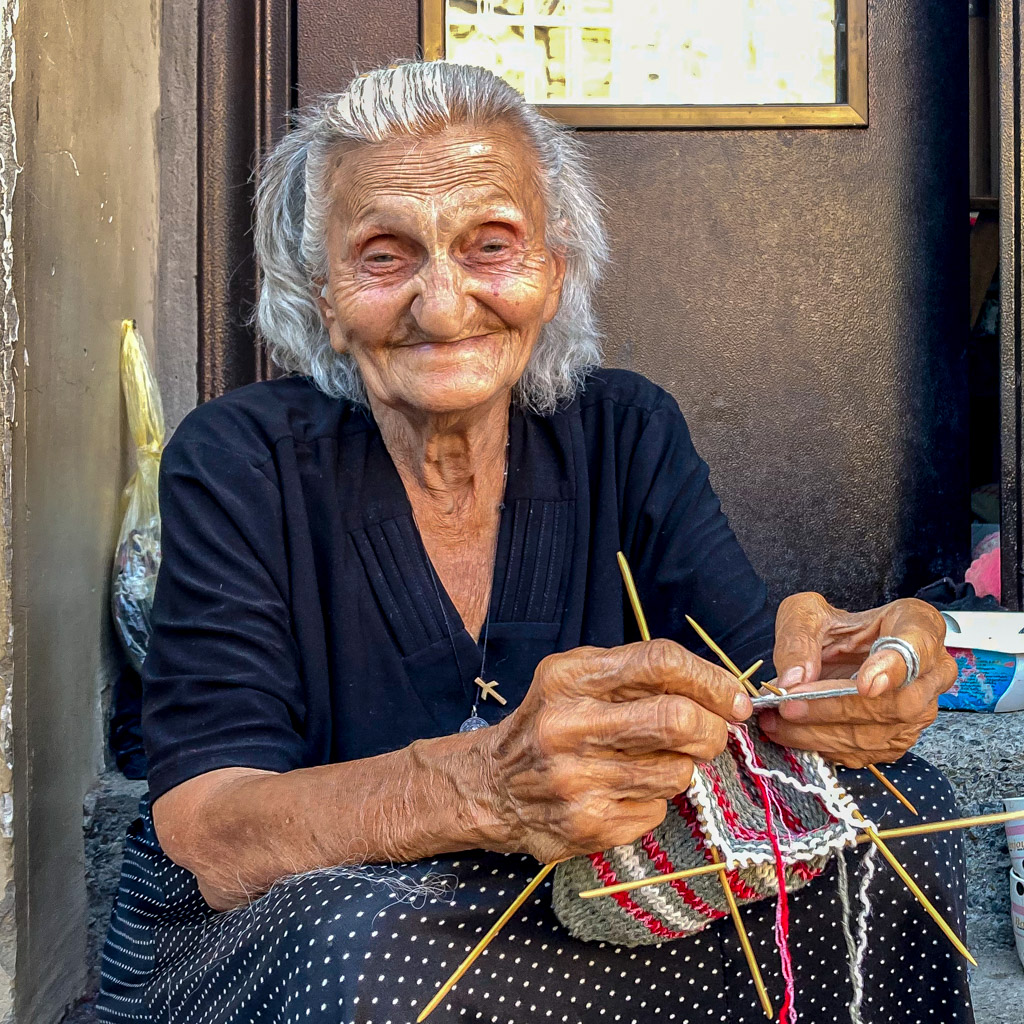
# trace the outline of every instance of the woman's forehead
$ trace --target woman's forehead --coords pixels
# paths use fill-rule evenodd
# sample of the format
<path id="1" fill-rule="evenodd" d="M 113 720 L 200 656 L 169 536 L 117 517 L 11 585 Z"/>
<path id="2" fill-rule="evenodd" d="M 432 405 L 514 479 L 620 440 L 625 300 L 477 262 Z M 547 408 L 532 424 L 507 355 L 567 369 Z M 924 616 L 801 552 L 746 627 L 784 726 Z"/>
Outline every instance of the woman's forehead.
<path id="1" fill-rule="evenodd" d="M 536 160 L 530 148 L 508 130 L 497 126 L 485 129 L 468 127 L 453 128 L 427 137 L 354 147 L 340 155 L 333 174 L 335 213 L 352 228 L 369 219 L 377 219 L 392 212 L 406 216 L 439 217 L 468 216 L 489 208 L 519 213 L 538 228 L 543 222 L 544 211 Z"/>

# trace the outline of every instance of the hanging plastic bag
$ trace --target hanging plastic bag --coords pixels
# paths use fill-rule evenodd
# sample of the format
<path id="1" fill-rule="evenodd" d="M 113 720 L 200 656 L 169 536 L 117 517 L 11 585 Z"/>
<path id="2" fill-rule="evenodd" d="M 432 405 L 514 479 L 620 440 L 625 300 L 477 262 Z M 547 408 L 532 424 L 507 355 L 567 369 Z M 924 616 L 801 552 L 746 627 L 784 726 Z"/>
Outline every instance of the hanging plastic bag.
<path id="1" fill-rule="evenodd" d="M 143 342 L 133 320 L 123 320 L 121 328 L 120 373 L 130 432 L 135 444 L 137 467 L 125 487 L 123 498 L 124 515 L 117 543 L 113 567 L 112 608 L 117 633 L 133 667 L 140 672 L 147 651 L 151 632 L 151 614 L 157 574 L 160 566 L 160 516 L 158 500 L 158 481 L 160 460 L 165 438 L 165 428 L 161 397 L 151 370 Z"/>

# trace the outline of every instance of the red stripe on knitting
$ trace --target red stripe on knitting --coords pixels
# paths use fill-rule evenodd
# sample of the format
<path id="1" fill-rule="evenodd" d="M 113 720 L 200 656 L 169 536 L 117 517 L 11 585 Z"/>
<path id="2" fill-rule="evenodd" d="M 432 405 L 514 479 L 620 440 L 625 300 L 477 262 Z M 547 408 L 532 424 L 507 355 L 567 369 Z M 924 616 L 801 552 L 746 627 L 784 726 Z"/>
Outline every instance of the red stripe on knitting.
<path id="1" fill-rule="evenodd" d="M 734 737 L 730 737 L 730 746 L 733 750 L 738 769 L 738 779 L 742 790 L 752 806 L 759 806 L 760 796 L 751 791 L 750 787 L 754 777 L 746 770 L 743 758 L 735 755 L 739 753 L 739 745 Z M 806 827 L 798 815 L 784 802 L 780 800 L 780 810 L 787 829 L 800 833 L 806 832 Z M 811 869 L 803 862 L 797 861 L 792 865 L 792 869 L 799 878 L 805 882 L 813 880 L 821 873 L 821 869 Z M 761 839 L 766 838 L 763 834 L 757 834 L 754 838 Z M 800 779 L 804 780 L 801 772 Z"/>
<path id="2" fill-rule="evenodd" d="M 698 848 L 703 848 L 706 861 L 711 862 L 712 858 L 710 852 L 708 837 L 703 833 L 695 810 L 688 800 L 682 795 L 678 795 L 671 800 L 688 826 L 693 836 L 698 843 Z M 740 876 L 737 869 L 732 869 L 726 872 L 731 889 L 739 898 L 747 900 L 754 900 L 762 898 L 762 894 L 748 885 L 746 881 Z"/>
<path id="3" fill-rule="evenodd" d="M 739 818 L 732 803 L 729 799 L 721 784 L 719 775 L 715 772 L 708 775 L 716 801 L 720 808 L 726 823 L 737 838 L 754 841 L 763 840 L 767 837 L 764 831 L 752 828 L 744 824 Z"/>
<path id="4" fill-rule="evenodd" d="M 688 933 L 674 931 L 665 927 L 657 918 L 645 910 L 629 897 L 628 893 L 621 892 L 613 894 L 613 898 L 623 910 L 646 927 L 653 934 L 663 939 L 673 939 L 685 937 Z M 614 871 L 609 863 L 601 853 L 594 853 L 589 857 L 599 878 L 605 886 L 617 884 L 618 880 Z"/>
<path id="5" fill-rule="evenodd" d="M 702 899 L 684 880 L 676 879 L 669 883 L 686 905 L 690 907 L 703 916 L 711 920 L 726 916 L 727 911 L 720 911 Z M 678 870 L 657 842 L 652 833 L 648 833 L 641 840 L 643 848 L 648 855 L 660 874 L 668 874 Z"/>
<path id="6" fill-rule="evenodd" d="M 775 859 L 778 882 L 778 897 L 776 919 L 776 936 L 784 982 L 784 995 L 778 1021 L 788 1024 L 795 1024 L 795 984 L 792 971 L 792 963 L 789 945 L 789 918 L 788 897 L 785 881 L 785 868 L 781 848 L 773 826 L 773 809 L 776 805 L 762 775 L 751 774 L 761 793 L 765 808 L 766 828 Z M 764 768 L 751 741 L 747 751 L 755 767 Z"/>

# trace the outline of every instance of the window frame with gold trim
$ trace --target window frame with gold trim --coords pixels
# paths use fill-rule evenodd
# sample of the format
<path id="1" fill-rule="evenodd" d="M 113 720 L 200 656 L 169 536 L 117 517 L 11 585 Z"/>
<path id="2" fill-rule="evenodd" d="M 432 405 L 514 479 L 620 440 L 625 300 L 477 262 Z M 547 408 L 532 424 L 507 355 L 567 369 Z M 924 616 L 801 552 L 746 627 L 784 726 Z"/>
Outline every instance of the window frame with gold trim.
<path id="1" fill-rule="evenodd" d="M 836 102 L 694 103 L 663 104 L 614 102 L 537 103 L 544 113 L 561 122 L 582 128 L 656 128 L 862 127 L 868 124 L 867 0 L 835 0 L 836 18 L 843 30 L 836 32 Z M 450 9 L 450 0 L 421 0 L 422 49 L 425 60 L 445 59 L 448 34 L 446 14 Z M 558 18 L 545 19 L 545 29 L 559 26 Z M 471 25 L 473 16 L 467 15 L 461 21 Z M 603 19 L 614 31 L 614 19 Z M 541 0 L 525 0 L 525 8 Z M 491 67 L 498 74 L 501 68 Z"/>

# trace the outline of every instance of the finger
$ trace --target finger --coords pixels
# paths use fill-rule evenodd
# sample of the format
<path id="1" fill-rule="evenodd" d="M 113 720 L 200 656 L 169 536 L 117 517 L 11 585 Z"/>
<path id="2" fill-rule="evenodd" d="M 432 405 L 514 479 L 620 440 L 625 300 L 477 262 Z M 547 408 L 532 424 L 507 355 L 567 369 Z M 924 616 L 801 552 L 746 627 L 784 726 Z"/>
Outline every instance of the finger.
<path id="1" fill-rule="evenodd" d="M 655 640 L 609 649 L 589 648 L 570 653 L 578 657 L 560 659 L 553 665 L 558 685 L 565 692 L 611 701 L 629 701 L 658 694 L 673 694 L 686 696 L 720 717 L 733 721 L 745 720 L 753 710 L 748 699 L 729 672 L 698 657 L 678 644 L 668 640 Z"/>
<path id="2" fill-rule="evenodd" d="M 847 725 L 858 724 L 891 724 L 914 723 L 920 720 L 934 700 L 936 688 L 922 677 L 915 686 L 890 691 L 875 697 L 852 696 L 832 699 L 787 702 L 776 709 L 784 720 L 809 724 Z M 829 680 L 814 684 L 805 684 L 790 693 L 797 693 L 849 686 L 849 682 Z"/>
<path id="3" fill-rule="evenodd" d="M 887 755 L 892 749 L 890 730 L 879 731 L 877 726 L 851 726 L 841 729 L 826 725 L 820 726 L 795 723 L 777 717 L 762 722 L 762 730 L 774 743 L 792 748 L 815 751 L 830 759 L 837 760 L 850 765 L 863 759 L 863 764 L 871 763 L 876 759 Z"/>
<path id="4" fill-rule="evenodd" d="M 816 680 L 820 675 L 823 637 L 832 617 L 832 609 L 820 594 L 800 593 L 786 598 L 780 605 L 776 618 L 775 645 L 773 658 L 778 676 L 777 684 L 785 690 L 802 682 Z"/>
<path id="5" fill-rule="evenodd" d="M 602 760 L 588 759 L 583 770 L 586 774 L 588 786 L 592 786 L 595 791 L 604 791 L 616 800 L 644 802 L 659 799 L 669 799 L 685 791 L 689 786 L 692 778 L 694 762 L 690 757 L 672 752 L 625 757 L 617 756 Z"/>
<path id="6" fill-rule="evenodd" d="M 945 623 L 940 613 L 924 602 L 914 599 L 900 599 L 882 608 L 878 625 L 879 635 L 899 637 L 911 645 L 918 656 L 921 676 L 933 671 L 945 660 Z M 907 677 L 906 661 L 896 652 L 880 652 L 867 659 L 858 675 L 858 687 L 864 695 L 874 695 L 903 685 Z M 882 659 L 883 654 L 893 656 Z"/>
<path id="7" fill-rule="evenodd" d="M 705 760 L 716 756 L 724 750 L 728 739 L 727 721 L 688 698 L 667 694 L 632 701 L 613 703 L 594 701 L 584 713 L 574 708 L 571 720 L 563 724 L 561 736 L 568 749 L 588 748 L 621 751 L 631 754 L 673 752 Z"/>
<path id="8" fill-rule="evenodd" d="M 901 654 L 891 649 L 882 649 L 867 658 L 857 672 L 855 683 L 862 697 L 869 699 L 877 698 L 888 692 L 902 687 L 907 681 L 907 664 Z"/>

